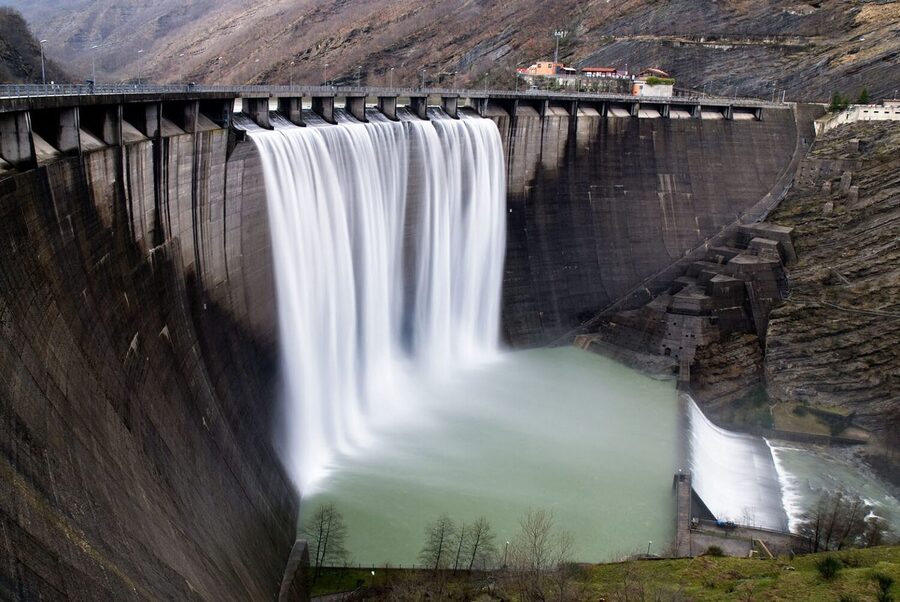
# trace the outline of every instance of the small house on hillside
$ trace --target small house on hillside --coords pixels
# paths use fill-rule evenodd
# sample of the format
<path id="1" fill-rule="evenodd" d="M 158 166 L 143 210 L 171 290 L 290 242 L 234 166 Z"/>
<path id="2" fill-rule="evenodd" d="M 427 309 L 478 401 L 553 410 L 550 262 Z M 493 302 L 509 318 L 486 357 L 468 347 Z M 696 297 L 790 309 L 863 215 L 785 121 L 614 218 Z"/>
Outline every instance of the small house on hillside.
<path id="1" fill-rule="evenodd" d="M 632 95 L 639 96 L 669 97 L 674 95 L 674 87 L 675 81 L 669 73 L 657 68 L 646 68 L 640 71 L 632 87 Z"/>
<path id="2" fill-rule="evenodd" d="M 521 68 L 517 70 L 520 74 L 530 76 L 553 76 L 562 74 L 565 67 L 563 63 L 550 61 L 539 61 L 526 68 Z"/>
<path id="3" fill-rule="evenodd" d="M 664 79 L 671 79 L 671 75 L 663 70 L 656 68 L 645 68 L 638 73 L 638 79 L 645 79 L 654 77 Z"/>
<path id="4" fill-rule="evenodd" d="M 601 78 L 622 77 L 626 75 L 625 73 L 620 73 L 616 67 L 582 67 L 580 71 L 583 77 L 590 78 L 595 78 L 599 77 Z"/>

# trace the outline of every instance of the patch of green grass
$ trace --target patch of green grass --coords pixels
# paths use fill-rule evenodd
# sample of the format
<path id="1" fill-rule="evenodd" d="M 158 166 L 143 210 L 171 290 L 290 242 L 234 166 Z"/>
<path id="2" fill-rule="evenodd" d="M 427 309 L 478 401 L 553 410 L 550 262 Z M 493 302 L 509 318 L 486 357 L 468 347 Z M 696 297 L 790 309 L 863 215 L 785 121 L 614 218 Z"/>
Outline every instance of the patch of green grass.
<path id="1" fill-rule="evenodd" d="M 840 570 L 843 568 L 843 564 L 839 558 L 831 555 L 827 555 L 816 562 L 816 567 L 821 577 L 826 580 L 831 580 L 835 578 Z"/>
<path id="2" fill-rule="evenodd" d="M 750 425 L 765 428 L 773 428 L 773 419 L 769 405 L 770 401 L 764 387 L 757 386 L 744 396 L 722 408 L 719 412 L 720 419 L 730 424 L 741 425 Z"/>
<path id="3" fill-rule="evenodd" d="M 800 556 L 792 560 L 781 558 L 773 560 L 748 559 L 706 556 L 690 559 L 654 561 L 638 561 L 596 566 L 589 571 L 589 586 L 594 595 L 611 600 L 625 599 L 624 584 L 629 583 L 633 589 L 641 588 L 652 597 L 653 592 L 679 591 L 686 600 L 711 601 L 741 599 L 784 601 L 797 600 L 797 592 L 802 592 L 807 600 L 874 600 L 882 587 L 873 574 L 883 575 L 897 582 L 900 578 L 900 547 L 881 547 L 848 552 Z M 831 580 L 824 580 L 816 567 L 823 559 L 832 557 L 836 560 L 846 558 L 850 560 Z"/>
<path id="4" fill-rule="evenodd" d="M 366 587 L 381 585 L 388 577 L 385 571 L 376 571 L 376 576 L 371 576 L 371 570 L 347 568 L 323 568 L 318 580 L 313 585 L 312 592 L 313 596 L 350 591 L 354 590 L 361 584 Z"/>
<path id="5" fill-rule="evenodd" d="M 698 602 L 736 600 L 794 601 L 799 599 L 829 602 L 847 602 L 867 600 L 895 601 L 900 581 L 900 546 L 823 553 L 787 558 L 768 559 L 703 556 L 691 559 L 638 560 L 611 564 L 581 565 L 569 575 L 574 582 L 569 599 L 573 602 L 602 599 L 612 602 L 637 599 L 688 600 Z M 361 579 L 364 585 L 363 598 L 369 600 L 421 600 L 430 596 L 434 599 L 525 602 L 519 598 L 520 590 L 510 587 L 503 574 L 444 573 L 437 582 L 431 572 L 423 570 L 377 569 L 375 577 L 366 569 L 326 569 L 314 589 L 314 595 L 353 590 Z M 829 580 L 824 579 L 817 568 L 828 557 L 844 566 Z M 496 582 L 496 592 L 488 594 L 486 584 Z"/>

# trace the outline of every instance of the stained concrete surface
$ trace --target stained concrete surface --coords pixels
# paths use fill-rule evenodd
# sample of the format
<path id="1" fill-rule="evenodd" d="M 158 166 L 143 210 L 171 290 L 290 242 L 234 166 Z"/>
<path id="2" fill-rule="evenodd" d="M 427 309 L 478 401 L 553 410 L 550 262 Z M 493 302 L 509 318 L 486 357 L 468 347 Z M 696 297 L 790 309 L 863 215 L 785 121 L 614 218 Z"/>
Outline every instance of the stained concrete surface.
<path id="1" fill-rule="evenodd" d="M 293 543 L 298 500 L 277 460 L 272 443 L 275 355 L 270 333 L 254 333 L 246 302 L 233 300 L 243 288 L 223 285 L 253 280 L 238 259 L 226 269 L 225 160 L 227 133 L 222 130 L 113 147 L 60 161 L 0 181 L 0 558 L 0 599 L 31 600 L 96 599 L 271 599 L 280 586 L 283 568 Z M 254 212 L 238 203 L 233 210 Z"/>
<path id="2" fill-rule="evenodd" d="M 769 194 L 791 167 L 798 135 L 792 110 L 766 110 L 763 121 L 645 119 L 579 116 L 574 128 L 570 116 L 545 116 L 520 109 L 514 118 L 496 111 L 492 117 L 499 126 L 508 158 L 508 235 L 504 295 L 504 327 L 507 340 L 518 345 L 542 345 L 560 337 L 655 273 L 669 265 L 731 223 Z"/>
<path id="3" fill-rule="evenodd" d="M 251 142 L 239 142 L 229 155 L 228 131 L 216 129 L 190 135 L 180 130 L 64 158 L 0 181 L 0 462 L 0 550 L 0 597 L 18 599 L 267 599 L 277 594 L 293 539 L 298 501 L 273 451 L 277 329 L 264 186 L 257 152 Z M 508 341 L 520 346 L 547 342 L 687 250 L 765 196 L 790 163 L 797 131 L 790 111 L 774 111 L 763 121 L 711 121 L 586 117 L 572 128 L 566 115 L 495 116 L 507 151 L 510 208 L 503 323 Z"/>

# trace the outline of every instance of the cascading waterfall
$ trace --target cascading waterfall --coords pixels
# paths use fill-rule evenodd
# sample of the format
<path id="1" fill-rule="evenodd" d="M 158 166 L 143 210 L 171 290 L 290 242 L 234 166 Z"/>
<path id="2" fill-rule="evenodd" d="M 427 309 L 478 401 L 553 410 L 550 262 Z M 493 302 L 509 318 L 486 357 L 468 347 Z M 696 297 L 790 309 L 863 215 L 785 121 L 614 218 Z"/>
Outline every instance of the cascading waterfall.
<path id="1" fill-rule="evenodd" d="M 398 123 L 381 119 L 366 126 L 343 118 L 338 126 L 280 127 L 272 131 L 250 131 L 263 163 L 274 259 L 285 395 L 286 462 L 301 490 L 309 493 L 326 474 L 335 456 L 367 449 L 374 421 L 388 422 L 414 411 L 404 393 L 410 380 L 449 371 L 468 363 L 484 361 L 498 351 L 500 300 L 505 243 L 505 176 L 500 136 L 493 121 L 466 116 L 456 121 L 434 113 L 432 121 L 405 120 Z"/>
<path id="2" fill-rule="evenodd" d="M 788 518 L 783 506 L 780 479 L 771 451 L 763 438 L 729 431 L 716 426 L 703 413 L 691 398 L 688 403 L 690 461 L 693 488 L 717 518 L 751 526 L 782 530 L 788 528 Z"/>

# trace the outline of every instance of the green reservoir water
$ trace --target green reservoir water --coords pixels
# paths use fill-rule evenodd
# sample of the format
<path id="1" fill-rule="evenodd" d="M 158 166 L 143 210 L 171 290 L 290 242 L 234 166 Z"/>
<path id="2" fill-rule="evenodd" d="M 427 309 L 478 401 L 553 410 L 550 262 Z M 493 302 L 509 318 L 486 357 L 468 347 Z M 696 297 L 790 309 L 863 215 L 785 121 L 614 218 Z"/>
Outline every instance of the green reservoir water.
<path id="1" fill-rule="evenodd" d="M 303 497 L 301 523 L 323 502 L 332 501 L 345 518 L 351 562 L 365 565 L 416 564 L 427 524 L 445 512 L 459 524 L 484 516 L 492 523 L 500 547 L 515 536 L 519 518 L 530 509 L 552 509 L 557 525 L 574 533 L 576 561 L 600 561 L 644 551 L 652 539 L 652 551 L 661 552 L 674 537 L 674 502 L 671 477 L 676 470 L 679 420 L 674 384 L 655 381 L 610 360 L 572 348 L 511 352 L 480 368 L 458 372 L 449 379 L 418 386 L 405 406 L 409 414 L 380 428 L 363 450 L 339 457 L 315 494 Z"/>

